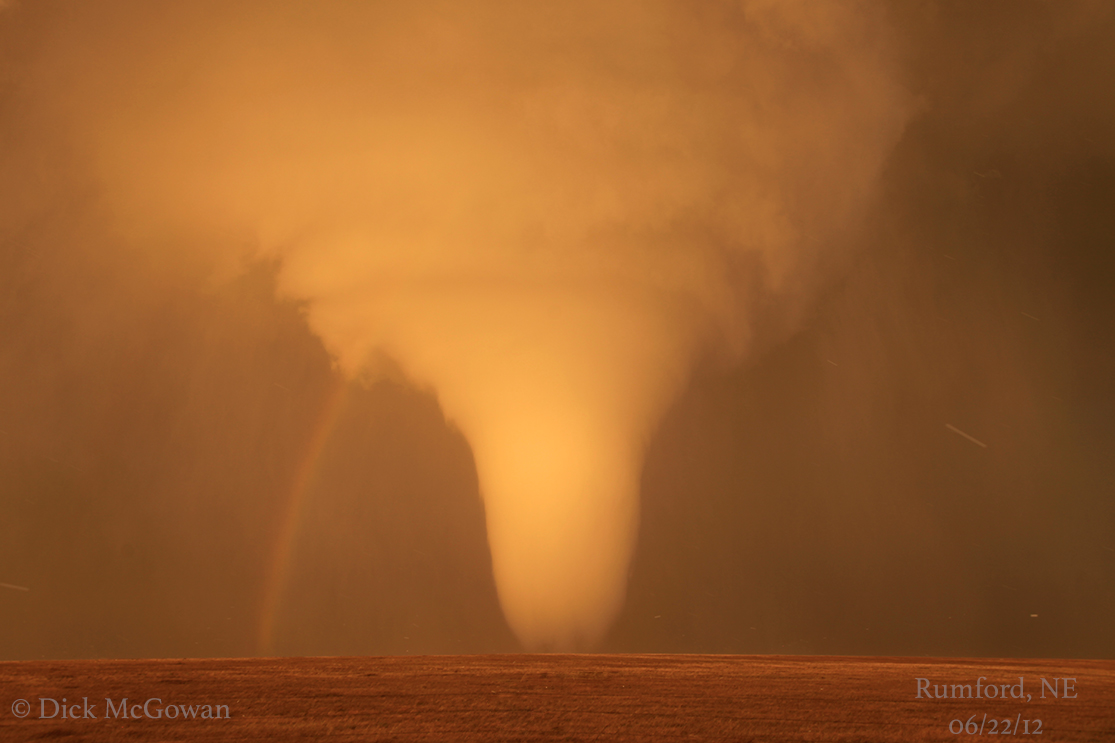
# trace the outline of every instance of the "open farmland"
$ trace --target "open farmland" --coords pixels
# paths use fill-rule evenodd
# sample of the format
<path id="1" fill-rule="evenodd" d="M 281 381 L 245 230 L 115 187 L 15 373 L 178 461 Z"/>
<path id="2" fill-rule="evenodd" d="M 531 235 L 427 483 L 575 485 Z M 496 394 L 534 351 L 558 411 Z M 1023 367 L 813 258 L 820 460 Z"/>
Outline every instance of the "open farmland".
<path id="1" fill-rule="evenodd" d="M 659 655 L 510 655 L 256 659 L 44 661 L 0 662 L 0 738 L 6 741 L 55 740 L 380 740 L 384 741 L 485 740 L 529 740 L 944 741 L 1001 734 L 1008 725 L 1012 734 L 1037 733 L 1046 741 L 1115 741 L 1115 661 Z M 979 684 L 981 698 L 917 699 L 919 677 L 928 680 L 928 689 Z M 1000 696 L 1005 685 L 1008 699 L 986 698 L 990 684 Z M 972 720 L 969 731 L 954 734 L 960 723 Z M 1031 701 L 1009 697 L 1024 692 Z M 208 711 L 221 719 L 200 719 Z"/>

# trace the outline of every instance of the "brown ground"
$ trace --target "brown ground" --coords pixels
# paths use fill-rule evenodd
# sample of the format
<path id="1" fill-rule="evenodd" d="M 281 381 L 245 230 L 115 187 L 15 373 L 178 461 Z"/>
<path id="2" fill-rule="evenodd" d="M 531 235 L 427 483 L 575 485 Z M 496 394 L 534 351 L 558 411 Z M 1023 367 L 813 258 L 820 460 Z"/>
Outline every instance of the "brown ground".
<path id="1" fill-rule="evenodd" d="M 1016 719 L 1042 721 L 1040 741 L 1115 741 L 1115 661 L 862 658 L 759 656 L 582 655 L 501 655 L 346 658 L 0 662 L 0 741 L 51 740 L 379 740 L 383 741 L 528 740 L 943 741 L 983 737 L 949 732 L 950 720 Z M 1023 682 L 1033 701 L 982 699 L 916 699 L 918 676 L 939 684 L 974 684 L 980 675 L 997 684 Z M 171 705 L 228 704 L 230 719 L 148 719 L 137 706 L 140 719 L 104 719 L 106 696 L 117 706 L 126 696 L 129 707 L 155 698 L 148 710 Z M 44 697 L 81 703 L 84 696 L 98 719 L 39 719 Z M 1041 678 L 1075 677 L 1076 698 L 1040 699 Z M 30 702 L 30 715 L 20 720 L 12 711 L 20 698 Z M 984 722 L 983 735 L 991 737 L 992 722 Z"/>

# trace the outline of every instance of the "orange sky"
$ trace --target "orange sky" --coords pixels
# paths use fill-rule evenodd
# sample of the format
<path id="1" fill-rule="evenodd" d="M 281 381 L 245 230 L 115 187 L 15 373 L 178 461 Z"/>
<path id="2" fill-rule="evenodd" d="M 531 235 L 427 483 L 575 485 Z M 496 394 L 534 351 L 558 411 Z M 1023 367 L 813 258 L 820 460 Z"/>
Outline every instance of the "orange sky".
<path id="1" fill-rule="evenodd" d="M 169 10 L 142 3 L 10 3 L 0 11 L 0 501 L 0 599 L 0 657 L 445 652 L 515 649 L 1012 654 L 1108 653 L 1100 628 L 1115 606 L 1110 444 L 1109 252 L 1112 171 L 1111 12 L 1100 2 L 974 8 L 945 3 L 589 3 L 544 10 L 513 4 L 197 4 Z"/>

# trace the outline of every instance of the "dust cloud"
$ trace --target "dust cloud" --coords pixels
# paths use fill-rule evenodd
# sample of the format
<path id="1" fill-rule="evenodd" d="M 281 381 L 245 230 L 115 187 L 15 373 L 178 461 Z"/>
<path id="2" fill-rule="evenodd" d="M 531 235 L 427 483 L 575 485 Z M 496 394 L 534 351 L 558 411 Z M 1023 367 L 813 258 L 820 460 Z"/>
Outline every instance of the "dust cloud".
<path id="1" fill-rule="evenodd" d="M 15 655 L 273 652 L 272 635 L 286 652 L 455 652 L 465 649 L 690 648 L 687 630 L 716 647 L 741 648 L 737 597 L 703 630 L 676 619 L 682 605 L 704 605 L 671 577 L 706 559 L 671 545 L 664 526 L 700 523 L 704 493 L 724 497 L 690 545 L 707 540 L 745 568 L 755 602 L 780 607 L 748 624 L 789 627 L 823 649 L 827 630 L 794 623 L 817 608 L 771 598 L 775 578 L 799 563 L 754 574 L 802 524 L 818 523 L 800 571 L 825 576 L 825 530 L 859 519 L 875 494 L 902 482 L 881 522 L 937 548 L 912 453 L 903 448 L 894 472 L 861 452 L 925 441 L 883 433 L 901 394 L 920 395 L 936 433 L 985 441 L 991 458 L 1003 450 L 970 407 L 940 390 L 962 384 L 947 363 L 930 373 L 893 349 L 912 344 L 952 359 L 987 359 L 987 376 L 1017 367 L 1021 347 L 965 329 L 955 345 L 911 318 L 932 304 L 934 270 L 921 259 L 950 236 L 951 212 L 927 204 L 972 188 L 1008 184 L 1009 158 L 1043 148 L 996 132 L 991 120 L 1018 134 L 1028 101 L 1047 58 L 1111 20 L 1100 3 L 969 13 L 947 3 L 790 2 L 274 3 L 11 2 L 0 5 L 0 231 L 3 246 L 3 461 L 11 484 L 5 581 L 20 586 L 20 627 L 54 606 L 88 607 L 63 641 L 35 628 Z M 870 608 L 873 593 L 848 576 L 868 558 L 837 544 L 830 583 Z M 1014 371 L 1002 393 L 988 381 L 982 400 L 1025 398 L 1036 378 Z M 809 376 L 785 355 L 796 344 L 812 344 L 829 377 Z M 680 431 L 726 458 L 686 468 Z M 810 400 L 813 406 L 789 439 L 762 431 Z M 132 641 L 92 585 L 138 617 Z M 973 292 L 999 286 L 991 268 L 964 273 Z M 887 538 L 874 535 L 859 544 L 889 555 Z M 1054 168 L 1040 166 L 1030 181 L 1038 194 Z M 713 378 L 746 387 L 715 397 Z M 65 568 L 84 549 L 86 567 Z M 491 613 L 498 606 L 515 640 Z M 1039 198 L 1032 214 L 1053 214 Z"/>
<path id="2" fill-rule="evenodd" d="M 754 2 L 693 9 L 682 3 L 570 4 L 544 9 L 505 4 L 392 7 L 348 4 L 216 6 L 157 11 L 143 4 L 67 8 L 54 18 L 21 83 L 29 107 L 55 123 L 98 185 L 120 239 L 166 251 L 171 236 L 190 235 L 186 249 L 205 251 L 215 236 L 240 234 L 251 254 L 214 256 L 232 270 L 237 259 L 276 255 L 281 293 L 307 301 L 308 321 L 346 374 L 356 377 L 378 353 L 392 358 L 412 381 L 434 391 L 448 419 L 465 433 L 476 458 L 498 593 L 510 624 L 528 647 L 570 649 L 598 642 L 621 606 L 635 534 L 642 453 L 660 415 L 685 383 L 691 361 L 717 339 L 737 356 L 746 348 L 750 313 L 755 302 L 798 304 L 813 273 L 862 213 L 888 150 L 898 139 L 909 105 L 890 75 L 885 27 L 866 5 Z"/>

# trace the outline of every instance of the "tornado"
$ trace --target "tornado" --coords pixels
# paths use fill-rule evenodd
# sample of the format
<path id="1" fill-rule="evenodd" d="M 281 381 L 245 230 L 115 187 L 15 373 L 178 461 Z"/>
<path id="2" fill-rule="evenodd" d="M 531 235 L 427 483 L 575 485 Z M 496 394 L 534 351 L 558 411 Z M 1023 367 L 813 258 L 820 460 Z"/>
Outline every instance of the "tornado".
<path id="1" fill-rule="evenodd" d="M 495 579 L 503 611 L 511 627 L 526 647 L 544 650 L 590 649 L 598 642 L 621 607 L 638 524 L 638 490 L 644 447 L 662 410 L 685 380 L 687 329 L 657 309 L 650 298 L 581 289 L 518 288 L 513 290 L 469 289 L 430 297 L 423 292 L 382 299 L 374 314 L 396 318 L 376 347 L 388 347 L 413 381 L 434 390 L 449 421 L 459 428 L 472 446 L 484 505 Z M 314 311 L 349 316 L 352 308 L 319 304 Z"/>
<path id="2" fill-rule="evenodd" d="M 169 8 L 141 2 L 11 4 L 0 12 L 6 33 L 30 38 L 15 86 L 32 119 L 69 152 L 73 178 L 89 186 L 119 243 L 149 255 L 189 254 L 219 279 L 258 259 L 277 262 L 281 294 L 303 301 L 307 322 L 348 377 L 367 378 L 384 357 L 437 398 L 448 423 L 462 431 L 474 454 L 498 595 L 508 623 L 528 650 L 576 650 L 596 647 L 621 609 L 638 530 L 639 484 L 647 443 L 698 363 L 710 359 L 740 363 L 764 328 L 790 329 L 853 249 L 855 231 L 874 198 L 880 173 L 914 106 L 899 84 L 886 15 L 878 3 L 756 0 L 703 2 L 621 1 L 556 3 L 193 3 Z"/>

